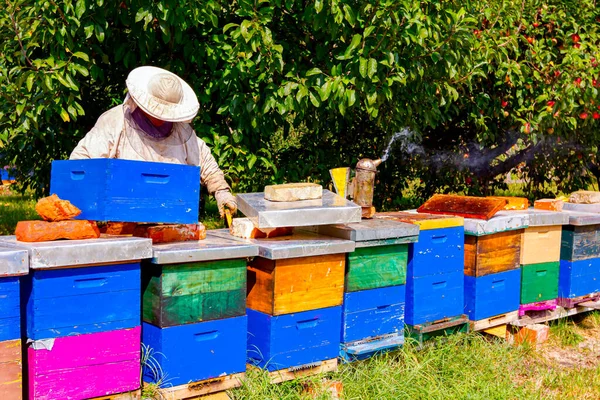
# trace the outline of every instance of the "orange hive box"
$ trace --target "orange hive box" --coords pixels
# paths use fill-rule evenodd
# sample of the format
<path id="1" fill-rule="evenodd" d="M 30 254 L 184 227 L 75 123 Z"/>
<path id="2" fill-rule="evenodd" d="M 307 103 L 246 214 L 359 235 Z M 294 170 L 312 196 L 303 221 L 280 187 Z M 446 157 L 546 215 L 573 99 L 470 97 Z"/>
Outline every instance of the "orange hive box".
<path id="1" fill-rule="evenodd" d="M 436 194 L 417 209 L 418 212 L 423 213 L 454 215 L 468 218 L 489 220 L 492 217 L 499 211 L 503 209 L 507 203 L 506 200 L 481 197 Z"/>
<path id="2" fill-rule="evenodd" d="M 17 241 L 30 242 L 52 241 L 62 239 L 68 239 L 72 240 L 98 238 L 100 236 L 100 232 L 96 223 L 92 221 L 82 220 L 68 220 L 64 221 L 53 222 L 41 221 L 22 221 L 18 222 L 15 233 Z"/>
<path id="3" fill-rule="evenodd" d="M 153 244 L 186 241 L 196 241 L 206 239 L 206 228 L 201 222 L 196 224 L 176 224 L 154 225 L 138 225 L 133 232 L 134 237 L 151 238 Z"/>
<path id="4" fill-rule="evenodd" d="M 81 210 L 74 206 L 68 200 L 62 200 L 56 195 L 54 194 L 50 196 L 42 198 L 38 201 L 35 207 L 36 212 L 46 221 L 61 221 L 74 218 L 81 214 Z"/>
<path id="5" fill-rule="evenodd" d="M 505 205 L 504 210 L 526 210 L 529 206 L 529 202 L 527 198 L 521 197 L 516 197 L 494 196 L 489 196 L 486 198 L 505 200 L 507 201 L 507 204 Z"/>
<path id="6" fill-rule="evenodd" d="M 559 212 L 563 210 L 564 201 L 563 200 L 555 199 L 539 199 L 534 202 L 534 209 L 544 210 L 551 211 L 559 211 Z"/>

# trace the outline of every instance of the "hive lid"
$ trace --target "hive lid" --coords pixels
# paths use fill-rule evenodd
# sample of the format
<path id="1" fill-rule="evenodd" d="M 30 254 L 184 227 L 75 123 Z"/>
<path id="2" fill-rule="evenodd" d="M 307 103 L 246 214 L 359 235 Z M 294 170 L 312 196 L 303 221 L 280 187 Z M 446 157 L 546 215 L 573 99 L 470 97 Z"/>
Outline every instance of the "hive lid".
<path id="1" fill-rule="evenodd" d="M 564 202 L 563 205 L 563 210 L 566 211 L 571 211 L 589 213 L 600 213 L 600 204 L 578 204 L 574 203 Z"/>
<path id="2" fill-rule="evenodd" d="M 550 211 L 544 210 L 539 210 L 532 208 L 526 210 L 512 211 L 502 211 L 497 213 L 498 216 L 504 215 L 519 214 L 519 213 L 529 215 L 529 227 L 546 226 L 550 226 L 565 225 L 569 223 L 569 216 L 561 212 Z"/>
<path id="3" fill-rule="evenodd" d="M 189 263 L 196 262 L 246 258 L 253 257 L 258 255 L 258 246 L 253 244 L 245 243 L 235 240 L 210 235 L 211 231 L 207 231 L 207 236 L 204 240 L 187 242 L 169 243 L 155 245 L 152 247 L 153 253 L 152 263 L 159 264 Z"/>
<path id="4" fill-rule="evenodd" d="M 274 260 L 344 253 L 354 252 L 355 248 L 355 242 L 300 230 L 288 236 L 284 236 L 266 239 L 244 239 L 231 236 L 227 229 L 221 229 L 219 230 L 212 230 L 208 232 L 207 236 L 214 236 L 238 241 L 253 244 L 258 246 L 258 255 L 261 257 Z"/>
<path id="5" fill-rule="evenodd" d="M 439 194 L 435 194 L 428 200 L 418 208 L 418 212 L 459 216 L 467 218 L 488 220 L 493 217 L 496 213 L 504 208 L 506 204 L 506 200 L 497 198 L 491 198 L 453 195 Z"/>
<path id="6" fill-rule="evenodd" d="M 405 211 L 401 211 L 378 213 L 373 217 L 376 219 L 389 219 L 402 222 L 414 224 L 419 226 L 420 230 L 426 230 L 447 228 L 454 227 L 459 227 L 464 225 L 464 218 L 455 216 L 423 213 L 417 213 L 416 210 L 409 210 Z"/>
<path id="7" fill-rule="evenodd" d="M 561 212 L 569 217 L 569 225 L 578 226 L 600 225 L 600 214 L 592 213 L 588 213 L 572 211 L 563 211 Z"/>
<path id="8" fill-rule="evenodd" d="M 0 246 L 28 250 L 30 269 L 48 269 L 64 267 L 124 262 L 138 260 L 152 257 L 152 239 L 118 236 L 111 236 L 103 235 L 97 239 L 75 240 L 65 240 L 29 243 L 17 241 L 15 236 L 8 236 L 0 237 Z"/>
<path id="9" fill-rule="evenodd" d="M 260 229 L 284 227 L 298 227 L 359 222 L 361 221 L 361 207 L 327 190 L 323 190 L 323 195 L 322 199 L 291 202 L 271 202 L 264 199 L 264 193 L 260 192 L 256 193 L 238 194 L 237 198 L 239 211 L 252 220 L 256 227 Z"/>
<path id="10" fill-rule="evenodd" d="M 512 212 L 502 213 L 498 212 L 495 216 L 488 220 L 465 218 L 464 225 L 465 235 L 481 236 L 515 230 L 523 229 L 529 227 L 529 214 L 525 213 Z"/>
<path id="11" fill-rule="evenodd" d="M 363 220 L 357 223 L 345 224 L 325 225 L 317 227 L 317 232 L 321 234 L 359 242 L 401 238 L 418 236 L 419 232 L 418 225 L 411 224 L 388 219 L 371 219 L 369 220 Z"/>
<path id="12" fill-rule="evenodd" d="M 0 277 L 23 275 L 28 274 L 29 268 L 29 259 L 27 251 L 8 247 L 0 247 Z"/>

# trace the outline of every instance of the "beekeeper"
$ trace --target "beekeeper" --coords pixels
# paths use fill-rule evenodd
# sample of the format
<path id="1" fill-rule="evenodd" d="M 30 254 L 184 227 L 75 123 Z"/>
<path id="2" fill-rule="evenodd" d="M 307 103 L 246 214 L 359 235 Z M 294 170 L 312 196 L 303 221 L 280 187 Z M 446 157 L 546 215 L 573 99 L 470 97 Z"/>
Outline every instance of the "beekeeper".
<path id="1" fill-rule="evenodd" d="M 209 194 L 214 195 L 218 205 L 219 212 L 223 218 L 226 207 L 234 214 L 237 209 L 237 203 L 220 169 L 205 142 L 197 137 L 190 123 L 199 111 L 199 104 L 193 89 L 183 80 L 171 72 L 156 67 L 144 66 L 131 71 L 126 81 L 128 92 L 123 104 L 110 109 L 100 116 L 95 125 L 78 144 L 71 154 L 69 159 L 112 158 L 193 165 L 201 167 L 201 184 L 207 187 Z"/>

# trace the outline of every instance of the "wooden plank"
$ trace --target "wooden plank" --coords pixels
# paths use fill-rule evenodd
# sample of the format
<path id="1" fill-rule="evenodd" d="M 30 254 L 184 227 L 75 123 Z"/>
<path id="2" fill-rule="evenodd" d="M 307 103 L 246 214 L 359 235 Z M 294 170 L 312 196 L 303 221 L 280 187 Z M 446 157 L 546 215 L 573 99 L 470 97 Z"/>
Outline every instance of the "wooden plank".
<path id="1" fill-rule="evenodd" d="M 506 206 L 506 200 L 481 197 L 465 196 L 436 194 L 417 209 L 418 212 L 437 214 L 453 215 L 468 218 L 489 220 L 495 214 Z"/>
<path id="2" fill-rule="evenodd" d="M 428 333 L 449 328 L 469 322 L 468 321 L 468 317 L 465 315 L 458 315 L 451 317 L 445 318 L 437 321 L 411 326 L 410 327 L 411 330 L 420 333 Z"/>
<path id="3" fill-rule="evenodd" d="M 138 389 L 138 390 L 122 393 L 105 396 L 97 397 L 87 400 L 138 400 L 142 399 L 142 393 L 141 389 Z"/>
<path id="4" fill-rule="evenodd" d="M 521 266 L 521 304 L 527 304 L 555 299 L 558 297 L 558 286 L 559 280 L 560 262 L 549 262 L 545 263 L 524 265 Z"/>
<path id="5" fill-rule="evenodd" d="M 465 274 L 478 277 L 520 268 L 520 260 L 521 238 L 523 230 L 517 230 L 476 237 L 474 240 L 470 235 L 465 236 Z"/>
<path id="6" fill-rule="evenodd" d="M 592 301 L 585 305 L 579 304 L 572 308 L 566 308 L 559 306 L 555 309 L 544 312 L 543 315 L 532 318 L 531 316 L 524 316 L 512 322 L 511 325 L 518 326 L 516 327 L 543 323 L 558 319 L 565 318 L 584 313 L 600 309 L 600 301 Z"/>
<path id="7" fill-rule="evenodd" d="M 178 400 L 200 398 L 205 398 L 201 396 L 222 392 L 235 388 L 240 387 L 245 377 L 245 373 L 239 373 L 237 374 L 229 375 L 222 377 L 200 381 L 172 387 L 169 388 L 157 389 L 164 400 Z M 144 382 L 144 385 L 149 385 L 148 383 Z"/>
<path id="8" fill-rule="evenodd" d="M 507 335 L 507 324 L 502 324 L 504 325 L 500 325 L 486 329 L 482 331 L 487 334 L 505 339 Z"/>
<path id="9" fill-rule="evenodd" d="M 0 392 L 2 395 L 2 400 L 21 400 L 22 396 L 22 367 L 21 344 L 21 339 L 5 341 L 0 342 Z"/>
<path id="10" fill-rule="evenodd" d="M 561 244 L 562 226 L 540 226 L 538 227 L 531 227 L 524 230 L 522 240 L 522 246 L 520 254 L 520 262 L 522 265 L 531 264 L 535 264 L 551 262 L 558 262 L 560 259 Z"/>
<path id="11" fill-rule="evenodd" d="M 397 212 L 392 212 L 376 213 L 374 218 L 389 219 L 407 223 L 411 223 L 419 226 L 420 230 L 440 229 L 463 226 L 464 222 L 463 218 L 444 215 L 437 215 L 424 213 L 420 213 L 396 211 Z"/>
<path id="12" fill-rule="evenodd" d="M 146 264 L 142 270 L 143 288 L 143 320 L 149 322 L 160 327 L 174 326 L 210 320 L 227 318 L 244 315 L 246 304 L 246 259 L 194 263 L 161 265 Z"/>
<path id="13" fill-rule="evenodd" d="M 327 255 L 275 260 L 270 260 L 260 257 L 255 258 L 248 268 L 248 286 L 247 307 L 272 315 L 279 315 L 340 305 L 343 299 L 345 264 L 345 254 Z"/>
<path id="14" fill-rule="evenodd" d="M 518 310 L 513 312 L 507 313 L 484 319 L 470 322 L 471 330 L 475 331 L 479 331 L 488 329 L 496 326 L 510 323 L 518 319 Z"/>
<path id="15" fill-rule="evenodd" d="M 552 310 L 556 309 L 557 305 L 557 299 L 552 299 L 554 300 L 549 300 L 537 302 L 526 304 L 522 304 L 519 308 L 519 317 L 531 314 L 535 314 L 541 311 L 545 311 Z"/>
<path id="16" fill-rule="evenodd" d="M 590 294 L 573 298 L 558 298 L 557 302 L 559 306 L 566 308 L 571 308 L 575 307 L 580 304 L 584 303 L 591 304 L 595 304 L 600 298 L 600 293 L 592 293 Z"/>
<path id="17" fill-rule="evenodd" d="M 270 381 L 274 384 L 306 377 L 318 375 L 323 373 L 336 371 L 338 366 L 338 361 L 337 358 L 323 361 L 305 366 L 283 369 L 269 372 Z M 248 364 L 248 369 L 255 369 L 256 367 Z"/>
<path id="18" fill-rule="evenodd" d="M 347 255 L 346 273 L 345 277 L 346 291 L 351 292 L 406 284 L 406 271 L 408 259 L 408 245 L 403 244 L 400 245 L 358 248 L 352 253 Z"/>
<path id="19" fill-rule="evenodd" d="M 487 198 L 502 200 L 506 201 L 506 204 L 503 209 L 506 210 L 526 210 L 529 206 L 529 202 L 527 198 L 521 197 L 497 196 L 487 196 Z"/>

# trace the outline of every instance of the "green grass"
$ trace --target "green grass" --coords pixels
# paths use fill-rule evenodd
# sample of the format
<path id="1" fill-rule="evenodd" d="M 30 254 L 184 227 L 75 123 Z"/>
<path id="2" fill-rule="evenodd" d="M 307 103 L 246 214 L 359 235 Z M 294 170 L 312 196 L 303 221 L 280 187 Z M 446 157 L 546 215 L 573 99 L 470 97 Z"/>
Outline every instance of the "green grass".
<path id="1" fill-rule="evenodd" d="M 40 219 L 40 218 L 35 211 L 35 200 L 27 196 L 9 195 L 0 195 L 0 235 L 13 235 L 17 222 L 24 220 L 31 220 Z"/>
<path id="2" fill-rule="evenodd" d="M 584 341 L 584 337 L 577 332 L 577 327 L 575 323 L 569 318 L 563 318 L 552 322 L 550 325 L 550 331 L 552 336 L 559 341 L 562 346 L 575 346 Z"/>

